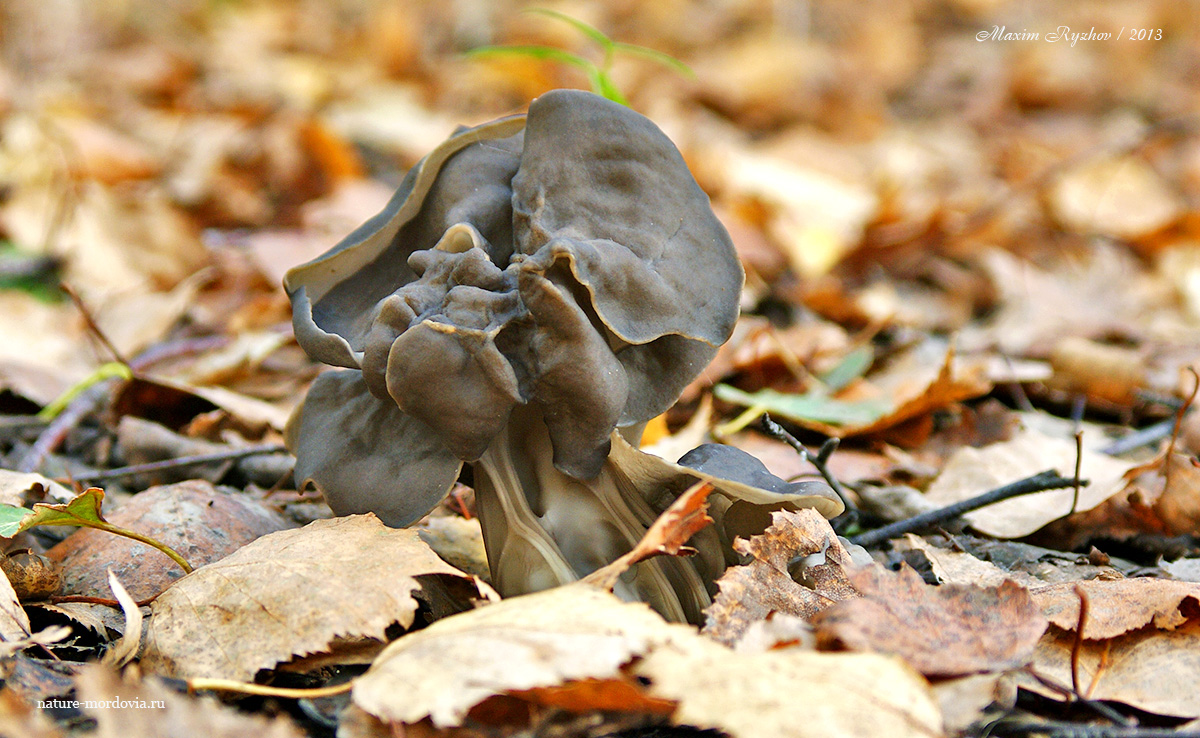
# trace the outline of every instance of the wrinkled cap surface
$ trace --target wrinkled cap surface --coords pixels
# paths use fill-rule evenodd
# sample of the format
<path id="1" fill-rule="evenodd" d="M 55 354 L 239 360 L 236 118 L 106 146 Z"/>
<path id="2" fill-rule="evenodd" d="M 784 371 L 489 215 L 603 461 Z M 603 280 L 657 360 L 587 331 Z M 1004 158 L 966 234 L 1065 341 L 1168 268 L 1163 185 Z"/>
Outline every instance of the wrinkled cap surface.
<path id="1" fill-rule="evenodd" d="M 285 278 L 299 344 L 315 359 L 362 372 L 341 382 L 355 385 L 355 402 L 366 406 L 368 395 L 392 404 L 396 412 L 373 416 L 375 423 L 420 422 L 453 459 L 473 461 L 482 455 L 518 405 L 538 404 L 550 434 L 556 468 L 578 479 L 594 478 L 607 455 L 612 428 L 640 423 L 666 410 L 732 332 L 743 274 L 732 245 L 676 148 L 652 122 L 629 109 L 589 93 L 557 89 L 533 101 L 527 117 L 506 118 L 456 133 L 412 169 L 387 207 L 320 258 L 291 270 Z M 309 400 L 297 435 L 311 452 L 339 438 L 301 439 L 306 434 L 339 431 L 339 422 L 315 420 L 333 404 Z"/>

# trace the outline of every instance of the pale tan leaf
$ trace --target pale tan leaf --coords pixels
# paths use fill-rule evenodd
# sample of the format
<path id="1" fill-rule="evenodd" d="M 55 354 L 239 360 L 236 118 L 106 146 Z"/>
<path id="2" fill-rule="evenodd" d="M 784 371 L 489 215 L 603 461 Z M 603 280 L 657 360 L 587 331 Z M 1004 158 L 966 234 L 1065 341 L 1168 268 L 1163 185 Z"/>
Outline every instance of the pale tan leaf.
<path id="1" fill-rule="evenodd" d="M 102 656 L 101 663 L 114 668 L 122 667 L 136 656 L 141 644 L 143 617 L 138 606 L 110 569 L 108 573 L 109 585 L 125 616 L 125 625 L 120 639 Z"/>
<path id="2" fill-rule="evenodd" d="M 734 654 L 719 645 L 710 643 L 689 650 L 661 647 L 633 667 L 635 674 L 651 682 L 648 690 L 652 695 L 679 703 L 671 721 L 678 724 L 719 730 L 733 738 L 826 738 L 929 737 L 942 735 L 941 714 L 924 679 L 898 659 L 872 654 L 822 654 L 792 648 L 756 654 Z"/>
<path id="3" fill-rule="evenodd" d="M 436 727 L 459 725 L 469 710 L 492 696 L 542 687 L 556 687 L 573 680 L 617 678 L 624 665 L 659 645 L 676 642 L 692 643 L 697 637 L 687 626 L 668 624 L 645 604 L 625 604 L 611 594 L 581 582 L 539 593 L 510 599 L 437 622 L 424 629 L 401 638 L 387 648 L 354 686 L 354 703 L 374 716 L 391 722 L 416 723 L 429 717 Z"/>
<path id="4" fill-rule="evenodd" d="M 300 738 L 305 734 L 285 718 L 244 714 L 222 704 L 212 697 L 194 697 L 172 690 L 153 677 L 140 682 L 123 679 L 107 665 L 86 665 L 76 678 L 77 693 L 81 708 L 97 721 L 95 738 L 190 738 L 194 736 L 205 736 L 211 738 L 241 738 L 248 735 L 257 738 Z"/>
<path id="5" fill-rule="evenodd" d="M 0 575 L 0 638 L 4 641 L 15 641 L 29 636 L 31 629 L 29 618 L 19 601 L 17 594 L 7 576 Z"/>
<path id="6" fill-rule="evenodd" d="M 422 587 L 419 577 L 436 575 L 473 592 L 472 580 L 441 560 L 420 539 L 416 531 L 386 528 L 373 514 L 317 521 L 303 528 L 266 535 L 216 563 L 200 568 L 171 587 L 154 601 L 142 665 L 161 675 L 252 680 L 257 671 L 298 656 L 326 651 L 337 636 L 383 639 L 385 630 L 395 622 L 405 629 L 412 624 L 418 605 L 415 595 Z M 467 607 L 466 603 L 437 601 L 435 610 Z"/>
<path id="7" fill-rule="evenodd" d="M 940 506 L 967 499 L 1049 468 L 1057 469 L 1061 475 L 1070 475 L 1075 467 L 1076 451 L 1074 441 L 1047 436 L 1031 429 L 1023 429 L 1010 440 L 980 448 L 964 447 L 955 452 L 927 492 L 927 498 Z M 982 508 L 964 516 L 976 530 L 999 538 L 1018 538 L 1029 534 L 1071 512 L 1074 490 L 1069 488 L 1026 495 Z M 1090 481 L 1089 485 L 1081 488 L 1076 511 L 1085 511 L 1096 507 L 1125 488 L 1123 476 L 1132 464 L 1084 449 L 1080 476 Z"/>
<path id="8" fill-rule="evenodd" d="M 1129 239 L 1139 238 L 1166 227 L 1181 215 L 1183 210 L 1179 197 L 1143 159 L 1128 156 L 1117 158 L 1105 158 L 1092 161 L 1064 172 L 1053 185 L 1050 196 L 1056 217 L 1070 228 L 1084 233 Z"/>
<path id="9" fill-rule="evenodd" d="M 1151 628 L 1131 632 L 1113 639 L 1084 641 L 1078 661 L 1081 690 L 1092 699 L 1117 701 L 1154 713 L 1190 718 L 1200 717 L 1200 691 L 1195 687 L 1200 681 L 1200 624 L 1194 619 L 1174 631 L 1163 631 Z M 1073 633 L 1051 627 L 1034 653 L 1034 666 L 1038 673 L 1062 685 L 1071 685 L 1072 655 L 1075 638 Z M 1058 699 L 1063 696 L 1024 676 L 1021 687 Z"/>
<path id="10" fill-rule="evenodd" d="M 1032 590 L 1033 597 L 1051 623 L 1065 631 L 1076 631 L 1078 623 L 1080 600 L 1075 588 L 1081 588 L 1089 599 L 1088 615 L 1083 636 L 1090 640 L 1109 639 L 1149 626 L 1160 629 L 1173 629 L 1183 624 L 1188 618 L 1200 615 L 1200 584 L 1147 578 L 1112 580 L 1094 580 L 1053 584 Z"/>

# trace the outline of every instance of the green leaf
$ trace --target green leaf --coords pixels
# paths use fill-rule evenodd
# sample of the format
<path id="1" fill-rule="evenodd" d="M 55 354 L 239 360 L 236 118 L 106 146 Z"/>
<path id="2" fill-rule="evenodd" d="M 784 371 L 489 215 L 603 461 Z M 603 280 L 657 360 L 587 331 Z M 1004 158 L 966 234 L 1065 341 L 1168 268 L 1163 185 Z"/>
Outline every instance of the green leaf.
<path id="1" fill-rule="evenodd" d="M 0 537 L 7 538 L 14 536 L 23 529 L 19 526 L 25 517 L 32 514 L 32 511 L 25 508 L 4 504 L 0 504 Z"/>
<path id="2" fill-rule="evenodd" d="M 51 525 L 92 526 L 95 524 L 108 525 L 101 512 L 105 492 L 98 488 L 90 488 L 65 504 L 53 504 L 41 503 L 35 504 L 27 517 L 21 520 L 19 532 L 41 525 Z"/>
<path id="3" fill-rule="evenodd" d="M 800 395 L 780 393 L 766 388 L 754 393 L 748 393 L 728 385 L 717 385 L 714 389 L 715 396 L 719 399 L 743 406 L 763 408 L 769 413 L 802 423 L 808 421 L 834 425 L 867 425 L 879 419 L 891 410 L 891 403 L 881 400 L 871 400 L 851 402 L 839 400 L 815 393 Z"/>
<path id="4" fill-rule="evenodd" d="M 641 57 L 658 63 L 694 80 L 697 76 L 694 71 L 685 63 L 663 52 L 648 47 L 616 41 L 614 48 L 616 52 Z"/>
<path id="5" fill-rule="evenodd" d="M 614 47 L 615 43 L 603 32 L 584 22 L 566 14 L 546 8 L 531 8 L 522 12 L 553 18 L 567 23 L 596 43 L 607 49 Z"/>
<path id="6" fill-rule="evenodd" d="M 589 75 L 594 92 L 616 103 L 629 107 L 628 101 L 613 82 L 609 76 L 599 69 L 593 74 Z"/>
<path id="7" fill-rule="evenodd" d="M 874 350 L 868 343 L 848 353 L 838 365 L 819 377 L 829 391 L 835 392 L 847 386 L 853 381 L 863 376 L 874 361 Z"/>

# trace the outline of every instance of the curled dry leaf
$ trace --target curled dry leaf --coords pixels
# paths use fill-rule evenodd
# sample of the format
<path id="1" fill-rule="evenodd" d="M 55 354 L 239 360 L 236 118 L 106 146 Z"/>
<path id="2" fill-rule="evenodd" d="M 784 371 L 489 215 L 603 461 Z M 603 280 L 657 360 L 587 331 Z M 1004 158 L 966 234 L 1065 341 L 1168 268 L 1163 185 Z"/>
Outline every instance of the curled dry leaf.
<path id="1" fill-rule="evenodd" d="M 76 678 L 78 700 L 92 702 L 97 707 L 87 707 L 87 711 L 97 722 L 94 738 L 153 738 L 159 736 L 208 736 L 212 738 L 239 738 L 246 735 L 261 738 L 300 738 L 305 734 L 285 718 L 244 714 L 220 704 L 215 698 L 189 696 L 170 689 L 158 679 L 150 678 L 140 682 L 124 679 L 109 667 L 100 665 L 86 665 Z"/>
<path id="2" fill-rule="evenodd" d="M 1089 605 L 1082 644 L 1077 658 L 1080 690 L 1094 699 L 1119 701 L 1154 713 L 1193 718 L 1200 717 L 1200 695 L 1195 686 L 1200 680 L 1200 584 L 1147 579 L 1114 580 L 1056 584 L 1033 593 L 1053 625 L 1041 640 L 1033 658 L 1037 672 L 1063 685 L 1072 684 L 1072 654 L 1078 625 L 1079 601 L 1076 585 L 1087 595 Z M 1023 677 L 1021 686 L 1050 697 L 1062 697 L 1039 683 Z"/>
<path id="3" fill-rule="evenodd" d="M 123 666 L 136 656 L 141 643 L 143 619 L 142 612 L 115 575 L 109 569 L 108 574 L 110 587 L 114 596 L 120 605 L 125 617 L 125 625 L 120 638 L 102 657 L 101 663 L 118 668 Z"/>
<path id="4" fill-rule="evenodd" d="M 149 489 L 140 493 L 106 516 L 110 523 L 147 535 L 173 548 L 194 568 L 217 561 L 264 534 L 289 528 L 294 525 L 249 497 L 216 489 L 210 483 L 193 480 Z M 143 600 L 156 595 L 184 574 L 182 569 L 167 556 L 145 544 L 96 529 L 80 529 L 51 549 L 46 555 L 64 565 L 64 593 L 108 598 L 109 588 L 107 570 L 111 567 L 135 600 Z"/>
<path id="5" fill-rule="evenodd" d="M 1031 590 L 1034 600 L 1052 624 L 1065 631 L 1075 631 L 1078 624 L 1080 601 L 1076 588 L 1082 589 L 1089 601 L 1088 615 L 1083 634 L 1086 640 L 1110 639 L 1148 626 L 1168 630 L 1181 626 L 1190 618 L 1200 617 L 1200 584 L 1137 577 L 1136 579 L 1098 580 L 1059 583 Z"/>
<path id="6" fill-rule="evenodd" d="M 684 626 L 668 624 L 646 606 L 625 604 L 609 593 L 582 583 L 515 598 L 437 622 L 390 644 L 355 686 L 352 699 L 361 708 L 385 721 L 413 724 L 429 718 L 436 727 L 458 726 L 473 708 L 494 695 L 560 686 L 574 680 L 601 679 L 622 683 L 621 667 L 657 647 L 672 643 L 688 644 L 696 640 L 692 630 Z"/>
<path id="7" fill-rule="evenodd" d="M 251 680 L 260 669 L 271 668 L 295 656 L 324 652 L 337 637 L 380 639 L 394 622 L 406 629 L 413 624 L 423 577 L 448 578 L 471 590 L 463 599 L 479 594 L 470 578 L 445 563 L 421 541 L 416 531 L 387 528 L 372 515 L 317 521 L 301 529 L 272 533 L 179 581 L 154 601 L 142 663 L 148 670 L 175 677 L 203 677 Z M 458 610 L 468 605 L 446 594 L 447 602 L 435 602 L 435 609 Z M 450 587 L 433 587 L 421 596 L 432 599 L 447 591 L 457 595 Z"/>
<path id="8" fill-rule="evenodd" d="M 643 604 L 621 602 L 612 595 L 580 582 L 540 593 L 518 597 L 446 619 L 391 643 L 356 685 L 352 697 L 356 707 L 396 728 L 417 723 L 441 729 L 497 715 L 495 696 L 572 710 L 621 709 L 650 714 L 669 714 L 671 723 L 720 730 L 734 738 L 786 736 L 940 736 L 940 717 L 923 679 L 898 661 L 875 655 L 818 654 L 794 649 L 741 655 L 703 638 L 686 626 L 669 624 Z"/>
<path id="9" fill-rule="evenodd" d="M 940 506 L 967 499 L 1026 477 L 1038 469 L 1054 468 L 1067 475 L 1075 468 L 1076 448 L 1073 440 L 1051 437 L 1029 428 L 1020 430 L 1011 440 L 979 448 L 964 447 L 955 452 L 927 492 L 927 497 Z M 1072 512 L 1074 489 L 1068 488 L 1026 495 L 982 508 L 963 516 L 973 528 L 985 534 L 1001 538 L 1023 537 Z M 1080 490 L 1076 511 L 1090 510 L 1121 491 L 1125 486 L 1123 476 L 1131 465 L 1108 456 L 1084 449 L 1080 476 L 1091 483 Z"/>
<path id="10" fill-rule="evenodd" d="M 819 647 L 881 652 L 897 654 L 926 676 L 946 677 L 1013 668 L 1026 663 L 1048 624 L 1025 588 L 1008 580 L 995 589 L 968 585 L 927 585 L 909 566 L 894 574 L 873 566 L 855 573 L 852 580 L 864 597 L 835 605 L 819 613 L 813 620 Z"/>
<path id="11" fill-rule="evenodd" d="M 808 619 L 833 603 L 860 596 L 847 575 L 853 564 L 851 557 L 827 521 L 812 510 L 779 511 L 772 514 L 773 524 L 763 534 L 735 542 L 735 551 L 753 558 L 749 564 L 730 568 L 718 582 L 719 592 L 706 612 L 705 635 L 730 646 L 738 641 L 753 624 L 776 612 Z M 797 570 L 811 586 L 796 581 L 790 571 Z M 797 569 L 807 564 L 803 573 Z"/>

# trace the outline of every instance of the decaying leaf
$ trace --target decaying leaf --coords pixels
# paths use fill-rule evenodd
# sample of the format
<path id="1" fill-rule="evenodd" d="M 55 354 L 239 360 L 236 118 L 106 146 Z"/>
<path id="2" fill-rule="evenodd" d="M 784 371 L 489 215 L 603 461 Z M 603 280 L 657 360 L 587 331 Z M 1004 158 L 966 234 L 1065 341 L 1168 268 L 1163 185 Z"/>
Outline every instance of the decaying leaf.
<path id="1" fill-rule="evenodd" d="M 1095 233 L 1116 238 L 1137 239 L 1163 228 L 1179 217 L 1182 211 L 1178 196 L 1143 159 L 1130 157 L 1098 159 L 1064 172 L 1053 185 L 1050 199 L 1056 215 L 1066 226 L 1085 233 Z"/>
<path id="2" fill-rule="evenodd" d="M 825 654 L 788 648 L 755 654 L 733 654 L 716 644 L 707 644 L 687 652 L 674 648 L 658 649 L 633 668 L 638 677 L 651 680 L 650 693 L 679 703 L 671 719 L 675 724 L 714 729 L 734 738 L 776 737 L 801 738 L 904 736 L 928 738 L 942 735 L 942 717 L 925 681 L 902 661 L 874 654 Z"/>
<path id="3" fill-rule="evenodd" d="M 966 499 L 1029 476 L 1032 470 L 1055 468 L 1065 475 L 1074 469 L 1076 456 L 1075 441 L 1048 436 L 1027 427 L 1007 441 L 980 448 L 964 447 L 955 452 L 927 492 L 927 497 L 940 506 Z M 1017 538 L 1030 534 L 1047 524 L 1072 512 L 1074 490 L 1069 488 L 1026 495 L 982 508 L 963 516 L 976 530 L 999 538 Z M 1090 510 L 1124 489 L 1123 476 L 1132 464 L 1084 449 L 1080 475 L 1091 483 L 1081 489 L 1075 511 Z"/>
<path id="4" fill-rule="evenodd" d="M 826 520 L 811 510 L 772 512 L 773 525 L 761 535 L 735 542 L 735 550 L 754 559 L 748 565 L 729 568 L 718 582 L 719 592 L 706 612 L 705 635 L 730 646 L 739 640 L 752 624 L 776 612 L 808 619 L 833 603 L 859 596 L 847 573 L 854 566 L 851 557 Z M 806 586 L 793 578 L 793 569 L 812 586 Z"/>
<path id="5" fill-rule="evenodd" d="M 940 584 L 967 584 L 985 587 L 994 587 L 1010 580 L 1028 586 L 1042 583 L 1032 576 L 1021 571 L 1006 571 L 995 564 L 963 551 L 940 548 L 932 545 L 923 538 L 912 534 L 906 534 L 902 540 L 893 540 L 892 545 L 895 550 L 907 552 L 917 552 L 928 562 L 930 569 Z"/>
<path id="6" fill-rule="evenodd" d="M 354 705 L 385 723 L 449 728 L 485 718 L 500 719 L 496 697 L 575 710 L 624 709 L 665 713 L 673 724 L 718 729 L 735 738 L 758 736 L 940 736 L 940 717 L 923 680 L 898 661 L 875 655 L 818 654 L 793 648 L 757 654 L 738 654 L 703 638 L 686 626 L 669 624 L 643 604 L 622 603 L 612 595 L 580 582 L 532 595 L 521 596 L 443 620 L 391 643 L 354 687 Z"/>
<path id="7" fill-rule="evenodd" d="M 217 489 L 207 482 L 193 480 L 154 488 L 141 492 L 107 515 L 108 522 L 148 536 L 175 549 L 194 568 L 219 560 L 264 534 L 293 527 L 292 523 L 249 497 Z M 163 553 L 146 544 L 99 530 L 86 528 L 75 532 L 49 551 L 48 556 L 62 564 L 64 571 L 64 593 L 108 597 L 109 588 L 107 571 L 110 567 L 136 601 L 156 595 L 184 574 L 182 568 Z M 81 514 L 97 512 L 87 508 Z"/>
<path id="8" fill-rule="evenodd" d="M 146 668 L 163 675 L 251 680 L 259 669 L 270 668 L 295 656 L 324 652 L 337 636 L 382 639 L 389 625 L 412 626 L 424 577 L 450 578 L 473 590 L 471 580 L 438 558 L 413 531 L 387 528 L 372 515 L 317 521 L 301 529 L 273 533 L 254 541 L 222 560 L 198 569 L 171 587 L 154 601 L 142 663 Z M 468 606 L 449 602 L 439 605 L 452 610 Z"/>
<path id="9" fill-rule="evenodd" d="M 636 563 L 658 555 L 683 555 L 687 553 L 686 542 L 696 533 L 714 521 L 707 514 L 707 497 L 715 489 L 708 482 L 697 482 L 677 499 L 659 516 L 632 550 L 585 577 L 582 581 L 611 591 L 620 576 Z"/>
<path id="10" fill-rule="evenodd" d="M 1200 584 L 1143 578 L 1058 583 L 1032 590 L 1033 598 L 1052 624 L 1065 631 L 1075 631 L 1078 623 L 1080 600 L 1075 588 L 1081 588 L 1089 599 L 1088 615 L 1084 630 L 1084 639 L 1095 640 L 1109 639 L 1149 626 L 1164 630 L 1170 630 L 1182 625 L 1190 618 L 1200 617 Z"/>
<path id="11" fill-rule="evenodd" d="M 31 625 L 27 614 L 20 604 L 18 596 L 7 576 L 0 575 L 0 640 L 10 641 L 26 637 L 31 633 Z"/>
<path id="12" fill-rule="evenodd" d="M 95 738 L 154 738 L 160 736 L 210 736 L 214 738 L 237 738 L 250 735 L 260 738 L 299 738 L 305 734 L 284 717 L 268 718 L 256 715 L 247 715 L 225 706 L 212 697 L 194 697 L 171 690 L 159 680 L 150 677 L 141 682 L 122 678 L 109 667 L 100 665 L 87 665 L 76 678 L 77 698 L 86 703 L 84 709 L 97 721 Z"/>
<path id="13" fill-rule="evenodd" d="M 512 599 L 440 621 L 398 640 L 384 650 L 354 688 L 354 702 L 369 713 L 390 722 L 417 723 L 429 717 L 438 728 L 460 724 L 470 710 L 494 695 L 559 686 L 574 679 L 620 679 L 621 667 L 658 646 L 674 642 L 691 643 L 695 632 L 684 626 L 667 624 L 645 605 L 628 605 L 598 588 L 580 583 Z"/>
<path id="14" fill-rule="evenodd" d="M 927 585 L 915 571 L 905 566 L 897 574 L 872 566 L 855 573 L 851 579 L 863 597 L 829 607 L 813 619 L 819 646 L 896 654 L 927 676 L 947 677 L 1012 668 L 1026 663 L 1047 624 L 1025 588 L 1009 580 L 992 589 L 969 585 Z"/>
<path id="15" fill-rule="evenodd" d="M 1152 712 L 1183 717 L 1200 717 L 1200 693 L 1194 688 L 1200 677 L 1200 584 L 1149 579 L 1128 579 L 1111 581 L 1097 580 L 1052 585 L 1032 592 L 1035 599 L 1052 624 L 1035 651 L 1034 666 L 1037 672 L 1065 686 L 1072 683 L 1072 653 L 1076 640 L 1080 602 L 1077 586 L 1089 600 L 1084 635 L 1077 662 L 1081 691 L 1090 698 L 1118 701 Z M 1021 686 L 1058 699 L 1062 696 L 1026 677 Z"/>

